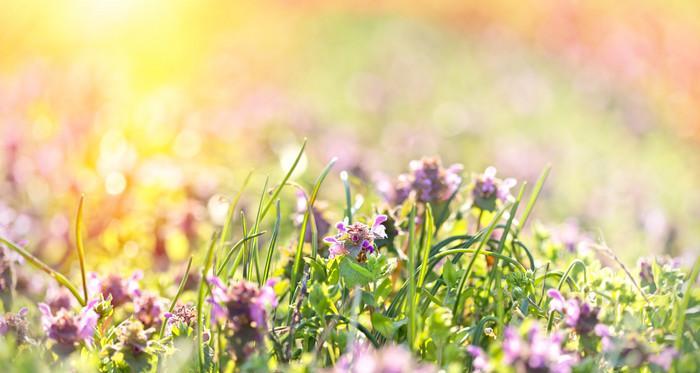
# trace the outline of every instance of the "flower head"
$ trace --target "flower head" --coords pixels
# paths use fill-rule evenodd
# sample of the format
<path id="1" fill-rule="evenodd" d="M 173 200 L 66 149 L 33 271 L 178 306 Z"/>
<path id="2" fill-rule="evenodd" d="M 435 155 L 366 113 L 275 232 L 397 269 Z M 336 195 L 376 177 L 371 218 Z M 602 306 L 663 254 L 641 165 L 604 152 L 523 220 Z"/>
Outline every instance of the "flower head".
<path id="1" fill-rule="evenodd" d="M 565 321 L 568 326 L 572 328 L 580 335 L 586 335 L 594 332 L 598 322 L 598 317 L 599 309 L 577 299 L 573 299 L 565 300 L 561 293 L 554 289 L 549 289 L 547 293 L 552 299 L 550 303 L 550 311 L 554 310 L 559 312 L 565 316 Z"/>
<path id="2" fill-rule="evenodd" d="M 24 307 L 15 314 L 13 313 L 8 313 L 4 316 L 0 317 L 0 335 L 6 335 L 11 332 L 17 343 L 20 344 L 28 343 L 30 340 L 29 336 L 28 323 L 26 317 L 28 309 Z"/>
<path id="3" fill-rule="evenodd" d="M 412 192 L 416 194 L 416 198 L 419 202 L 428 203 L 436 203 L 448 200 L 457 189 L 462 181 L 460 174 L 463 168 L 458 164 L 454 164 L 447 168 L 443 168 L 439 157 L 425 157 L 420 160 L 414 160 L 409 163 L 410 172 L 399 176 L 393 188 L 389 193 L 390 201 L 394 204 L 400 204 L 404 202 Z"/>
<path id="4" fill-rule="evenodd" d="M 323 240 L 330 245 L 329 252 L 329 258 L 344 255 L 351 255 L 356 258 L 359 262 L 364 262 L 368 254 L 374 253 L 376 249 L 375 240 L 387 237 L 386 229 L 383 223 L 387 221 L 387 215 L 377 215 L 374 220 L 373 224 L 370 226 L 359 222 L 351 224 L 347 224 L 347 222 L 339 222 L 336 226 L 338 232 L 335 236 L 327 237 Z"/>
<path id="5" fill-rule="evenodd" d="M 112 347 L 116 350 L 135 356 L 141 355 L 149 347 L 149 335 L 155 332 L 153 328 L 146 329 L 140 321 L 129 319 L 119 326 L 117 334 L 117 343 Z"/>
<path id="6" fill-rule="evenodd" d="M 493 369 L 486 354 L 483 349 L 477 346 L 471 345 L 467 347 L 468 353 L 473 357 L 472 366 L 475 372 L 480 373 L 484 373 L 489 372 Z"/>
<path id="7" fill-rule="evenodd" d="M 231 334 L 227 336 L 229 342 L 228 346 L 239 360 L 244 360 L 251 354 L 262 341 L 267 328 L 267 313 L 270 308 L 277 305 L 277 299 L 272 286 L 275 282 L 271 282 L 260 288 L 256 285 L 245 281 L 236 282 L 227 287 L 218 277 L 211 276 L 208 280 L 212 286 L 212 295 L 208 300 L 212 305 L 212 324 L 218 323 L 225 325 Z"/>
<path id="8" fill-rule="evenodd" d="M 42 325 L 47 336 L 49 338 L 55 342 L 52 350 L 61 355 L 65 355 L 75 350 L 79 343 L 84 343 L 91 344 L 93 339 L 94 330 L 98 320 L 98 315 L 94 312 L 93 308 L 97 301 L 92 301 L 85 306 L 78 315 L 69 310 L 61 309 L 54 314 L 46 303 L 41 303 L 37 306 L 42 314 Z"/>
<path id="9" fill-rule="evenodd" d="M 330 372 L 355 373 L 406 373 L 413 372 L 426 373 L 437 372 L 436 368 L 429 364 L 422 364 L 416 361 L 409 351 L 403 347 L 392 345 L 386 346 L 378 350 L 372 349 L 369 345 L 361 343 L 355 343 L 346 354 L 342 355 Z"/>
<path id="10" fill-rule="evenodd" d="M 126 303 L 131 302 L 134 298 L 140 294 L 139 286 L 139 282 L 143 277 L 142 271 L 135 271 L 130 277 L 124 278 L 116 274 L 111 274 L 101 279 L 99 275 L 93 272 L 89 273 L 88 284 L 90 296 L 95 297 L 101 293 L 105 299 L 111 296 L 111 302 L 114 307 L 118 307 Z"/>
<path id="11" fill-rule="evenodd" d="M 542 332 L 538 324 L 533 324 L 528 330 L 526 334 L 525 339 L 521 338 L 517 331 L 512 327 L 507 327 L 504 333 L 505 337 L 503 344 L 504 357 L 506 364 L 516 366 L 518 371 L 565 373 L 571 372 L 573 366 L 577 361 L 577 356 L 562 349 L 562 337 L 557 334 L 547 335 Z"/>
<path id="12" fill-rule="evenodd" d="M 505 202 L 513 198 L 509 190 L 518 183 L 515 179 L 511 178 L 503 180 L 496 178 L 496 169 L 493 167 L 488 167 L 483 173 L 473 177 L 471 188 L 474 205 L 482 210 L 491 211 L 495 210 L 497 201 Z"/>
<path id="13" fill-rule="evenodd" d="M 166 307 L 165 300 L 155 294 L 148 292 L 143 292 L 133 300 L 135 317 L 147 328 L 160 326 Z"/>

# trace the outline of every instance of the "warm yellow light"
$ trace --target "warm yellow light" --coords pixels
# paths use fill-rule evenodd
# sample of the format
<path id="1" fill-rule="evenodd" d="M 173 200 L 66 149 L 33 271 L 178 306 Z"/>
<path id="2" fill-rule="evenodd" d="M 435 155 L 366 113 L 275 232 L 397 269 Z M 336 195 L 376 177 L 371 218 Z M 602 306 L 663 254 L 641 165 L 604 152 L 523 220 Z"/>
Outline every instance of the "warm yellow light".
<path id="1" fill-rule="evenodd" d="M 122 173 L 118 172 L 110 172 L 105 179 L 105 188 L 108 194 L 115 195 L 121 194 L 125 190 L 126 186 L 126 179 Z"/>

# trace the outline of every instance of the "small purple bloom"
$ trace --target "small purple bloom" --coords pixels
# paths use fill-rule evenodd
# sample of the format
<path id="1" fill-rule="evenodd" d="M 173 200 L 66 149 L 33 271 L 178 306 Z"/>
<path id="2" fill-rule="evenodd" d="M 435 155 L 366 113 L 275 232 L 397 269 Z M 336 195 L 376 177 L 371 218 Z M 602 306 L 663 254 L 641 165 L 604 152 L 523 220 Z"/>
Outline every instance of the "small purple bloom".
<path id="1" fill-rule="evenodd" d="M 375 240 L 382 239 L 387 237 L 385 223 L 389 218 L 385 215 L 376 215 L 371 226 L 359 222 L 351 224 L 344 222 L 339 222 L 336 226 L 339 232 L 334 236 L 324 238 L 324 242 L 330 244 L 329 251 L 329 258 L 351 254 L 361 263 L 365 260 L 368 253 L 374 253 L 376 247 Z"/>
<path id="2" fill-rule="evenodd" d="M 462 166 L 457 163 L 447 168 L 443 168 L 439 157 L 425 157 L 420 160 L 414 160 L 409 163 L 410 172 L 407 174 L 400 174 L 392 189 L 388 191 L 387 196 L 391 203 L 396 204 L 401 204 L 408 198 L 411 193 L 415 193 L 416 198 L 419 202 L 426 203 L 437 203 L 446 201 L 455 193 L 462 180 L 460 174 L 462 171 Z"/>
<path id="3" fill-rule="evenodd" d="M 472 366 L 475 372 L 479 373 L 483 373 L 490 372 L 492 368 L 487 355 L 480 347 L 472 345 L 467 347 L 467 350 L 473 359 Z"/>
<path id="4" fill-rule="evenodd" d="M 386 346 L 378 350 L 374 350 L 367 344 L 356 342 L 348 351 L 339 358 L 334 367 L 326 372 L 341 373 L 410 373 L 414 372 L 421 373 L 433 373 L 437 371 L 436 367 L 432 365 L 419 363 L 406 348 L 393 345 Z"/>
<path id="5" fill-rule="evenodd" d="M 538 324 L 533 324 L 527 331 L 525 340 L 524 341 L 513 327 L 507 327 L 504 333 L 505 338 L 503 344 L 504 359 L 507 364 L 515 366 L 516 370 L 529 371 L 545 371 L 559 373 L 569 373 L 578 360 L 576 355 L 563 350 L 561 346 L 563 338 L 559 334 L 554 334 L 549 336 L 542 332 Z"/>
<path id="6" fill-rule="evenodd" d="M 491 211 L 495 210 L 497 201 L 504 203 L 513 198 L 509 191 L 518 183 L 515 179 L 511 178 L 503 180 L 496 178 L 496 169 L 493 167 L 488 167 L 483 174 L 474 175 L 471 187 L 473 202 L 475 206 L 482 210 Z"/>
<path id="7" fill-rule="evenodd" d="M 565 300 L 559 291 L 555 289 L 549 289 L 547 293 L 552 299 L 550 303 L 550 311 L 556 311 L 565 316 L 566 325 L 572 328 L 580 335 L 586 335 L 594 332 L 595 328 L 598 324 L 598 318 L 599 308 L 595 307 L 591 307 L 588 303 L 582 302 L 578 299 L 573 299 Z"/>
<path id="8" fill-rule="evenodd" d="M 270 281 L 264 286 L 260 288 L 256 285 L 242 280 L 227 287 L 218 277 L 211 276 L 207 279 L 212 286 L 211 296 L 207 301 L 212 305 L 211 314 L 212 324 L 218 323 L 226 326 L 228 344 L 229 348 L 239 361 L 244 360 L 261 345 L 267 329 L 267 323 L 268 311 L 277 305 L 277 298 L 272 287 L 275 281 Z"/>
<path id="9" fill-rule="evenodd" d="M 101 279 L 97 273 L 92 272 L 88 274 L 88 289 L 91 297 L 96 297 L 101 293 L 106 300 L 110 295 L 112 304 L 115 308 L 131 301 L 140 294 L 139 286 L 139 282 L 143 277 L 142 271 L 135 271 L 128 279 L 115 274 L 111 274 Z"/>
<path id="10" fill-rule="evenodd" d="M 55 342 L 53 349 L 58 354 L 64 355 L 74 351 L 79 343 L 84 343 L 91 345 L 96 324 L 98 320 L 98 315 L 94 312 L 93 308 L 97 301 L 93 300 L 76 315 L 71 311 L 63 309 L 54 314 L 46 303 L 39 303 L 38 307 L 42 315 L 42 325 L 47 336 Z"/>
<path id="11" fill-rule="evenodd" d="M 0 335 L 4 336 L 11 332 L 18 344 L 30 343 L 28 322 L 26 317 L 28 313 L 28 309 L 23 306 L 16 314 L 8 313 L 1 317 L 0 318 Z"/>
<path id="12" fill-rule="evenodd" d="M 166 303 L 164 299 L 150 292 L 143 292 L 136 297 L 133 301 L 134 305 L 134 316 L 147 328 L 160 326 L 166 307 Z"/>

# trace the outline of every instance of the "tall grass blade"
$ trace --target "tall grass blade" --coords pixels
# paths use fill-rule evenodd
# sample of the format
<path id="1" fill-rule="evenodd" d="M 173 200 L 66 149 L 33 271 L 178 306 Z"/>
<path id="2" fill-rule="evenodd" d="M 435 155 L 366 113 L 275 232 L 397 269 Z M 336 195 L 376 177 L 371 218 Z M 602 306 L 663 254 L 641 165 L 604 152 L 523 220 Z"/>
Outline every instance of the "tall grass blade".
<path id="1" fill-rule="evenodd" d="M 262 211 L 260 219 L 264 219 L 268 211 L 272 206 L 273 202 L 276 200 L 282 189 L 287 183 L 297 166 L 304 152 L 307 143 L 307 139 L 305 138 L 299 151 L 292 165 L 287 173 L 283 179 L 273 193 Z"/>
<path id="2" fill-rule="evenodd" d="M 409 274 L 408 283 L 408 296 L 407 300 L 408 314 L 408 344 L 411 351 L 415 350 L 416 325 L 417 321 L 416 316 L 416 306 L 415 302 L 416 292 L 416 265 L 415 261 L 416 249 L 415 228 L 416 208 L 415 203 L 411 209 L 409 216 L 409 225 L 408 230 L 409 231 L 407 252 L 408 260 L 407 269 Z"/>
<path id="3" fill-rule="evenodd" d="M 294 294 L 296 293 L 296 289 L 298 282 L 301 278 L 301 273 L 303 268 L 302 263 L 303 263 L 302 259 L 304 240 L 311 212 L 319 191 L 321 185 L 335 163 L 337 159 L 333 158 L 327 165 L 322 172 L 317 178 L 313 188 L 312 193 L 307 203 L 308 206 L 303 219 L 299 234 L 299 238 L 295 254 L 294 263 L 292 269 L 290 287 L 290 291 Z M 293 301 L 295 296 L 290 296 L 290 305 Z"/>
<path id="4" fill-rule="evenodd" d="M 83 288 L 83 292 L 85 301 L 87 302 L 88 296 L 87 284 L 86 275 L 85 254 L 84 243 L 82 238 L 83 224 L 83 213 L 84 197 L 85 196 L 81 195 L 78 208 L 76 217 L 75 232 L 75 237 L 78 254 L 81 273 L 81 277 Z"/>

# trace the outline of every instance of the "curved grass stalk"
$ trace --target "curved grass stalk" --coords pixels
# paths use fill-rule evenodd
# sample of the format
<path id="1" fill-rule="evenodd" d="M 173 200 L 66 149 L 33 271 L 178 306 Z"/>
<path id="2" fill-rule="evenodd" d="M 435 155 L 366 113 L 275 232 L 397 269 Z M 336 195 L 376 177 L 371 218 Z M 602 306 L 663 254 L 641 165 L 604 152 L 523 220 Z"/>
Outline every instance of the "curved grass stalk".
<path id="1" fill-rule="evenodd" d="M 557 289 L 560 290 L 563 286 L 564 282 L 569 278 L 570 274 L 574 267 L 578 265 L 583 270 L 584 282 L 587 282 L 587 275 L 586 266 L 585 264 L 582 260 L 578 259 L 574 259 L 560 279 L 559 284 L 558 282 Z"/>
<path id="2" fill-rule="evenodd" d="M 81 306 L 85 306 L 86 301 L 74 285 L 62 274 L 52 268 L 29 252 L 25 249 L 10 241 L 0 236 L 0 243 L 1 243 L 24 258 L 29 264 L 46 273 L 56 281 L 57 281 L 59 285 L 66 287 L 76 299 Z"/>

